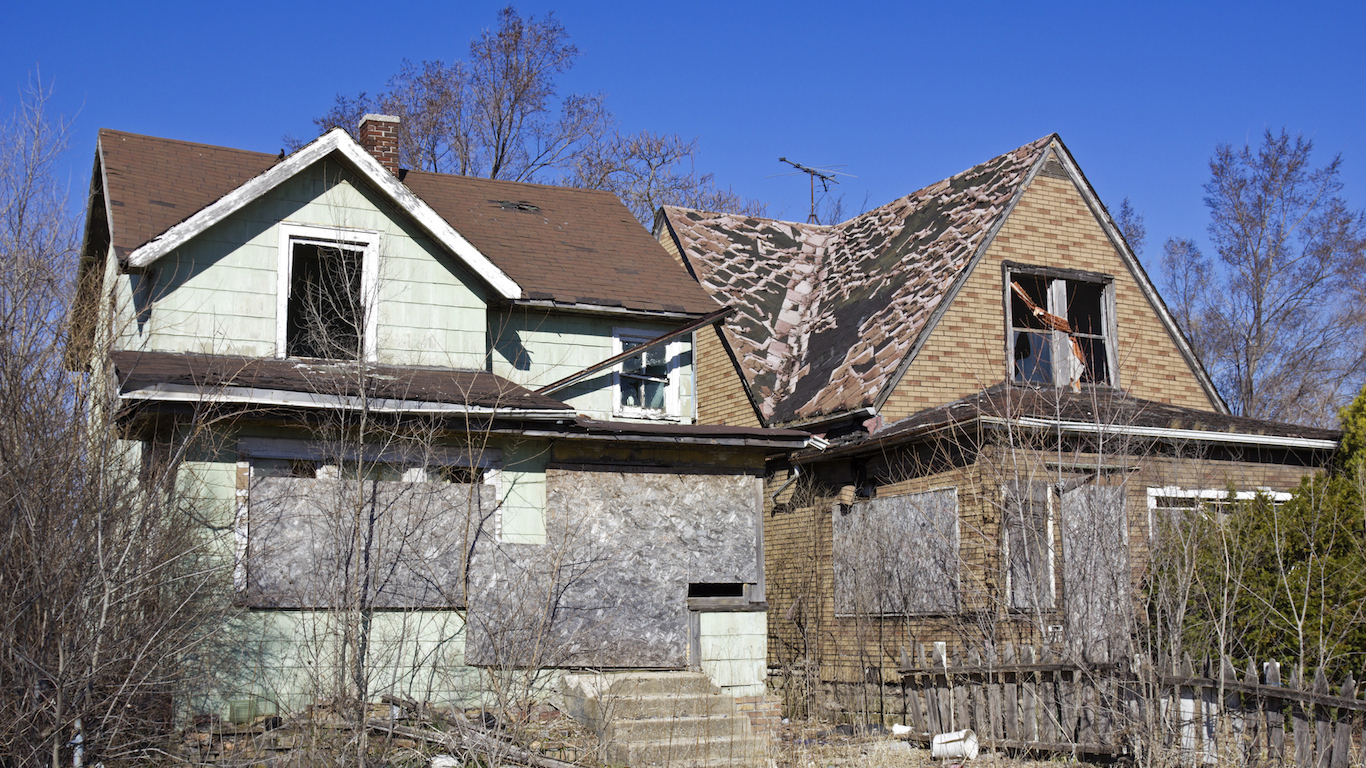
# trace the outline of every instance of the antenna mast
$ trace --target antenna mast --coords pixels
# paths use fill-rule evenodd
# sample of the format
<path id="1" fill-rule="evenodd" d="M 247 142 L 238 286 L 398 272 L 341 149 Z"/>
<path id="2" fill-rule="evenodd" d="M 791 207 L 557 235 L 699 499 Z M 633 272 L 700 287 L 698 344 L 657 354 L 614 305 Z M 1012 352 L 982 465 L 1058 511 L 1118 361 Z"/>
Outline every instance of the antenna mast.
<path id="1" fill-rule="evenodd" d="M 816 180 L 821 179 L 824 194 L 829 192 L 829 184 L 838 182 L 833 173 L 810 167 L 791 161 L 784 157 L 780 157 L 779 161 L 789 164 L 799 171 L 809 175 L 811 188 L 810 197 L 810 211 L 807 223 L 819 223 L 816 213 L 816 198 L 814 186 Z"/>

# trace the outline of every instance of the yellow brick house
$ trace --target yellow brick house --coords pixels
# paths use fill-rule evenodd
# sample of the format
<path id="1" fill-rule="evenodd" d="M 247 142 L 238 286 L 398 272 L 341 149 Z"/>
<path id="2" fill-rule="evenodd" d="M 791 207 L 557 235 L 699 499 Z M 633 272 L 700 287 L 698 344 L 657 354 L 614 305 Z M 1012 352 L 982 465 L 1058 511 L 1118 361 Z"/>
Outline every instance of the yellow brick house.
<path id="1" fill-rule="evenodd" d="M 698 418 L 709 423 L 798 428 L 822 436 L 829 444 L 769 461 L 765 495 L 766 575 L 770 608 L 769 671 L 825 683 L 887 680 L 935 642 L 954 653 L 997 654 L 1006 640 L 1041 645 L 1065 657 L 1096 662 L 1125 653 L 1134 622 L 1133 598 L 1153 537 L 1167 514 L 1259 493 L 1279 497 L 1331 457 L 1338 432 L 1234 417 L 1073 157 L 1057 135 L 1052 134 L 841 223 L 820 225 L 674 207 L 659 210 L 654 234 L 717 302 L 735 310 L 721 325 L 697 332 Z"/>

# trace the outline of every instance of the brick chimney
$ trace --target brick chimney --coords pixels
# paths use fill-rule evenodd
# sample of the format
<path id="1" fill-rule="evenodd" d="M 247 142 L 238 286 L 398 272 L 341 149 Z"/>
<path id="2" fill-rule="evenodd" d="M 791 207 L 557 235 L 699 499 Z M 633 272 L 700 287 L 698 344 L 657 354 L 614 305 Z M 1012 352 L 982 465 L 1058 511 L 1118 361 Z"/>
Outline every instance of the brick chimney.
<path id="1" fill-rule="evenodd" d="M 376 114 L 365 114 L 359 123 L 360 141 L 363 148 L 379 161 L 382 166 L 397 177 L 399 170 L 398 133 L 400 117 Z"/>

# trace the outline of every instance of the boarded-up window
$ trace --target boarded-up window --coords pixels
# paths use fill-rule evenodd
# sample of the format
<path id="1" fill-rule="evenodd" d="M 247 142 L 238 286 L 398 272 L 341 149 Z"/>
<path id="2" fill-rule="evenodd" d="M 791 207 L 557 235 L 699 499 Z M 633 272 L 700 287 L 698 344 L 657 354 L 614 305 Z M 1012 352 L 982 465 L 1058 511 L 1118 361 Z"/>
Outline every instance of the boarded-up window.
<path id="1" fill-rule="evenodd" d="M 1052 542 L 1049 512 L 1049 485 L 1040 483 L 1011 483 L 1006 486 L 1003 524 L 1010 608 L 1017 610 L 1049 609 L 1053 606 Z"/>
<path id="2" fill-rule="evenodd" d="M 1130 577 L 1128 567 L 1124 489 L 1119 486 L 1098 486 L 1088 484 L 1062 493 L 1061 516 L 1063 563 L 1063 583 L 1067 622 L 1067 642 L 1073 652 L 1092 662 L 1108 661 L 1128 636 L 1128 623 L 1132 612 L 1128 607 Z"/>
<path id="3" fill-rule="evenodd" d="M 835 607 L 838 614 L 894 615 L 952 613 L 958 609 L 959 544 L 957 490 L 950 488 L 915 494 L 872 499 L 833 512 L 833 539 Z"/>
<path id="4" fill-rule="evenodd" d="M 324 608 L 358 604 L 384 608 L 453 607 L 463 604 L 466 540 L 482 527 L 487 531 L 496 502 L 494 488 L 484 485 L 366 479 L 317 479 L 311 461 L 274 461 L 251 483 L 246 560 L 246 600 L 257 607 Z M 388 476 L 383 472 L 364 475 Z"/>

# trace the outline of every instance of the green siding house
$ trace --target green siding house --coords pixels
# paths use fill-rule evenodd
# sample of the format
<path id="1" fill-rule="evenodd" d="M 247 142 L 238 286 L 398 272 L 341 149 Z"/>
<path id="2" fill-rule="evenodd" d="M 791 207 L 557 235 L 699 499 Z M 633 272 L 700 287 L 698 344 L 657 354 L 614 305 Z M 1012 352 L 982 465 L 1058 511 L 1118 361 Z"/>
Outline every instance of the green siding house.
<path id="1" fill-rule="evenodd" d="M 82 251 L 78 364 L 108 383 L 109 401 L 130 459 L 174 472 L 173 492 L 194 500 L 227 609 L 201 662 L 214 682 L 189 709 L 231 716 L 293 711 L 340 695 L 378 701 L 385 693 L 456 705 L 488 700 L 511 670 L 701 670 L 732 696 L 762 695 L 767 655 L 761 507 L 765 459 L 809 444 L 804 431 L 697 424 L 691 334 L 726 314 L 609 193 L 442 175 L 398 168 L 394 118 L 370 115 L 361 124 L 362 143 L 336 128 L 290 155 L 265 154 L 105 130 L 99 134 Z"/>

